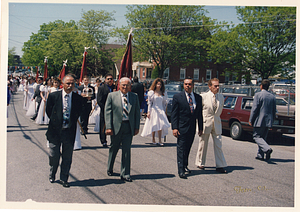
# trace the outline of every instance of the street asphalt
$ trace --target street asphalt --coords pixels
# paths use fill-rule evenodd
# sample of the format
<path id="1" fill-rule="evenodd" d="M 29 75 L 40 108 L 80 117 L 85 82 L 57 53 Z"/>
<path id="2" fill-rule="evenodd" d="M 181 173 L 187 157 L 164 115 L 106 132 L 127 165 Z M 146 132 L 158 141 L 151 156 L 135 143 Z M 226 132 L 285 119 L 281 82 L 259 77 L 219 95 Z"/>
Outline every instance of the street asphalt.
<path id="1" fill-rule="evenodd" d="M 179 178 L 177 173 L 176 152 L 176 141 L 170 129 L 163 147 L 151 145 L 151 137 L 144 138 L 140 136 L 145 121 L 141 121 L 140 134 L 133 138 L 131 153 L 131 175 L 133 182 L 127 182 L 121 181 L 119 175 L 120 171 L 121 149 L 116 158 L 113 177 L 107 175 L 108 148 L 103 148 L 99 140 L 99 135 L 93 131 L 94 125 L 89 125 L 89 133 L 86 140 L 82 135 L 82 149 L 74 152 L 72 165 L 69 178 L 70 188 L 65 188 L 58 183 L 59 177 L 59 170 L 56 176 L 56 182 L 52 184 L 48 181 L 49 167 L 45 133 L 48 125 L 38 125 L 25 115 L 26 111 L 22 109 L 23 97 L 23 92 L 14 93 L 8 109 L 7 133 L 6 201 L 8 205 L 17 203 L 18 207 L 26 206 L 27 202 L 33 203 L 33 209 L 43 208 L 45 203 L 81 203 L 79 204 L 50 204 L 56 209 L 69 209 L 75 206 L 76 210 L 87 210 L 91 208 L 98 210 L 117 210 L 128 210 L 129 205 L 131 211 L 164 211 L 169 210 L 173 211 L 180 206 L 198 206 L 189 208 L 189 211 L 197 211 L 204 206 L 226 206 L 265 207 L 278 207 L 292 209 L 295 205 L 295 146 L 284 143 L 271 145 L 273 151 L 270 162 L 256 160 L 257 145 L 251 139 L 240 141 L 231 139 L 226 132 L 223 136 L 223 151 L 228 165 L 227 170 L 229 174 L 220 174 L 215 171 L 215 163 L 212 140 L 210 139 L 208 148 L 206 170 L 198 170 L 194 164 L 199 140 L 199 136 L 195 136 L 189 159 L 189 167 L 193 172 L 185 179 Z"/>

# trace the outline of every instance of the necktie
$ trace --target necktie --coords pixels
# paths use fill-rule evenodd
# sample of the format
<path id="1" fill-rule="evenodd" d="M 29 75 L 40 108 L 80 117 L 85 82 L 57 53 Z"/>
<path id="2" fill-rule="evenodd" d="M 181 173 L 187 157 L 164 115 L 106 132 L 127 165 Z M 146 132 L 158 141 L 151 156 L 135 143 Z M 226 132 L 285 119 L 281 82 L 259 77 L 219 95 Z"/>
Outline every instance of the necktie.
<path id="1" fill-rule="evenodd" d="M 213 99 L 213 111 L 216 112 L 217 106 L 216 96 L 214 94 Z"/>
<path id="2" fill-rule="evenodd" d="M 123 116 L 126 120 L 128 117 L 128 113 L 129 115 L 128 110 L 128 106 L 127 95 L 124 95 L 123 93 L 123 103 L 124 101 L 123 108 Z"/>
<path id="3" fill-rule="evenodd" d="M 67 93 L 64 97 L 65 102 L 64 100 L 63 116 L 63 128 L 68 128 L 70 117 L 70 111 L 69 100 L 69 96 Z"/>
<path id="4" fill-rule="evenodd" d="M 193 101 L 191 97 L 191 93 L 188 94 L 189 98 L 189 104 L 191 112 L 192 114 L 194 111 Z"/>

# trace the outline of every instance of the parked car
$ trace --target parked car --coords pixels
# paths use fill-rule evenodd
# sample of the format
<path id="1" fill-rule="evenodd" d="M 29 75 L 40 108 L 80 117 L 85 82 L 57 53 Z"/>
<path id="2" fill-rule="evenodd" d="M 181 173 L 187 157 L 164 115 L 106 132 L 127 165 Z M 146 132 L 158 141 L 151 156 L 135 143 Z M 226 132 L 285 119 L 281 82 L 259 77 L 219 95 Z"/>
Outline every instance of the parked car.
<path id="1" fill-rule="evenodd" d="M 224 94 L 224 105 L 223 110 L 221 116 L 222 125 L 222 129 L 230 131 L 230 136 L 234 139 L 241 139 L 243 135 L 243 132 L 253 132 L 253 127 L 249 125 L 249 119 L 252 106 L 253 102 L 253 97 L 243 95 L 233 94 Z M 295 134 L 295 117 L 278 114 L 274 120 L 273 127 L 268 130 L 272 133 L 285 134 Z"/>
<path id="2" fill-rule="evenodd" d="M 175 91 L 177 90 L 173 91 L 169 91 L 168 89 L 167 94 L 168 98 L 167 99 L 168 103 L 167 101 L 167 113 L 166 111 L 169 122 L 171 119 L 172 103 L 173 97 L 176 93 L 180 93 L 182 91 Z"/>
<path id="3" fill-rule="evenodd" d="M 289 105 L 288 99 L 287 97 L 283 98 L 284 97 L 276 97 L 276 106 L 277 112 L 278 114 L 287 115 L 292 115 L 294 116 L 295 114 L 295 102 L 291 99 L 290 98 L 290 103 Z M 289 114 L 288 114 L 288 110 L 289 110 Z"/>
<path id="4" fill-rule="evenodd" d="M 182 91 L 183 90 L 183 86 L 180 84 L 167 84 L 165 85 L 165 89 L 168 93 L 168 91 Z"/>

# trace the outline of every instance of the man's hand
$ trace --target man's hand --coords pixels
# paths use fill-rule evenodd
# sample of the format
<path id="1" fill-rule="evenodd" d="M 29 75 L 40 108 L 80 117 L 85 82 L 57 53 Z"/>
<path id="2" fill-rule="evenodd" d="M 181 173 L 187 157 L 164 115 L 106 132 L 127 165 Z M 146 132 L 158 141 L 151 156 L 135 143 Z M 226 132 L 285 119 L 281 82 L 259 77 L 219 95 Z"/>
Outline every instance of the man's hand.
<path id="1" fill-rule="evenodd" d="M 113 133 L 112 129 L 106 129 L 106 135 L 113 135 Z"/>
<path id="2" fill-rule="evenodd" d="M 139 129 L 135 129 L 134 134 L 134 136 L 138 134 L 139 133 Z"/>
<path id="3" fill-rule="evenodd" d="M 252 126 L 251 122 L 250 121 L 248 122 L 250 126 Z"/>
<path id="4" fill-rule="evenodd" d="M 173 132 L 173 136 L 175 136 L 177 138 L 180 134 L 178 130 L 179 129 L 174 129 Z"/>
<path id="5" fill-rule="evenodd" d="M 200 136 L 204 133 L 203 132 L 202 130 L 198 132 L 199 137 Z"/>

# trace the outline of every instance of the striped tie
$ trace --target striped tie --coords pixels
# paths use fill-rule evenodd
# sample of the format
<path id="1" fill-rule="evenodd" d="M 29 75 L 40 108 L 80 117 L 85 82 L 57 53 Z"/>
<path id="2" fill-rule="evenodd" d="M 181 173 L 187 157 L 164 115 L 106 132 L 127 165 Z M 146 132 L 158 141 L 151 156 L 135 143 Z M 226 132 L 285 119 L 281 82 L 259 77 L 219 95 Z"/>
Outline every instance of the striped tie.
<path id="1" fill-rule="evenodd" d="M 191 112 L 192 114 L 194 111 L 193 101 L 191 97 L 191 93 L 188 94 L 189 98 L 189 104 Z"/>
<path id="2" fill-rule="evenodd" d="M 128 106 L 127 95 L 124 95 L 123 93 L 123 103 L 124 101 L 123 108 L 123 116 L 126 120 L 128 117 L 128 113 L 129 115 L 128 110 Z"/>
<path id="3" fill-rule="evenodd" d="M 216 95 L 214 95 L 213 98 L 213 108 L 214 112 L 216 112 L 217 106 Z"/>

